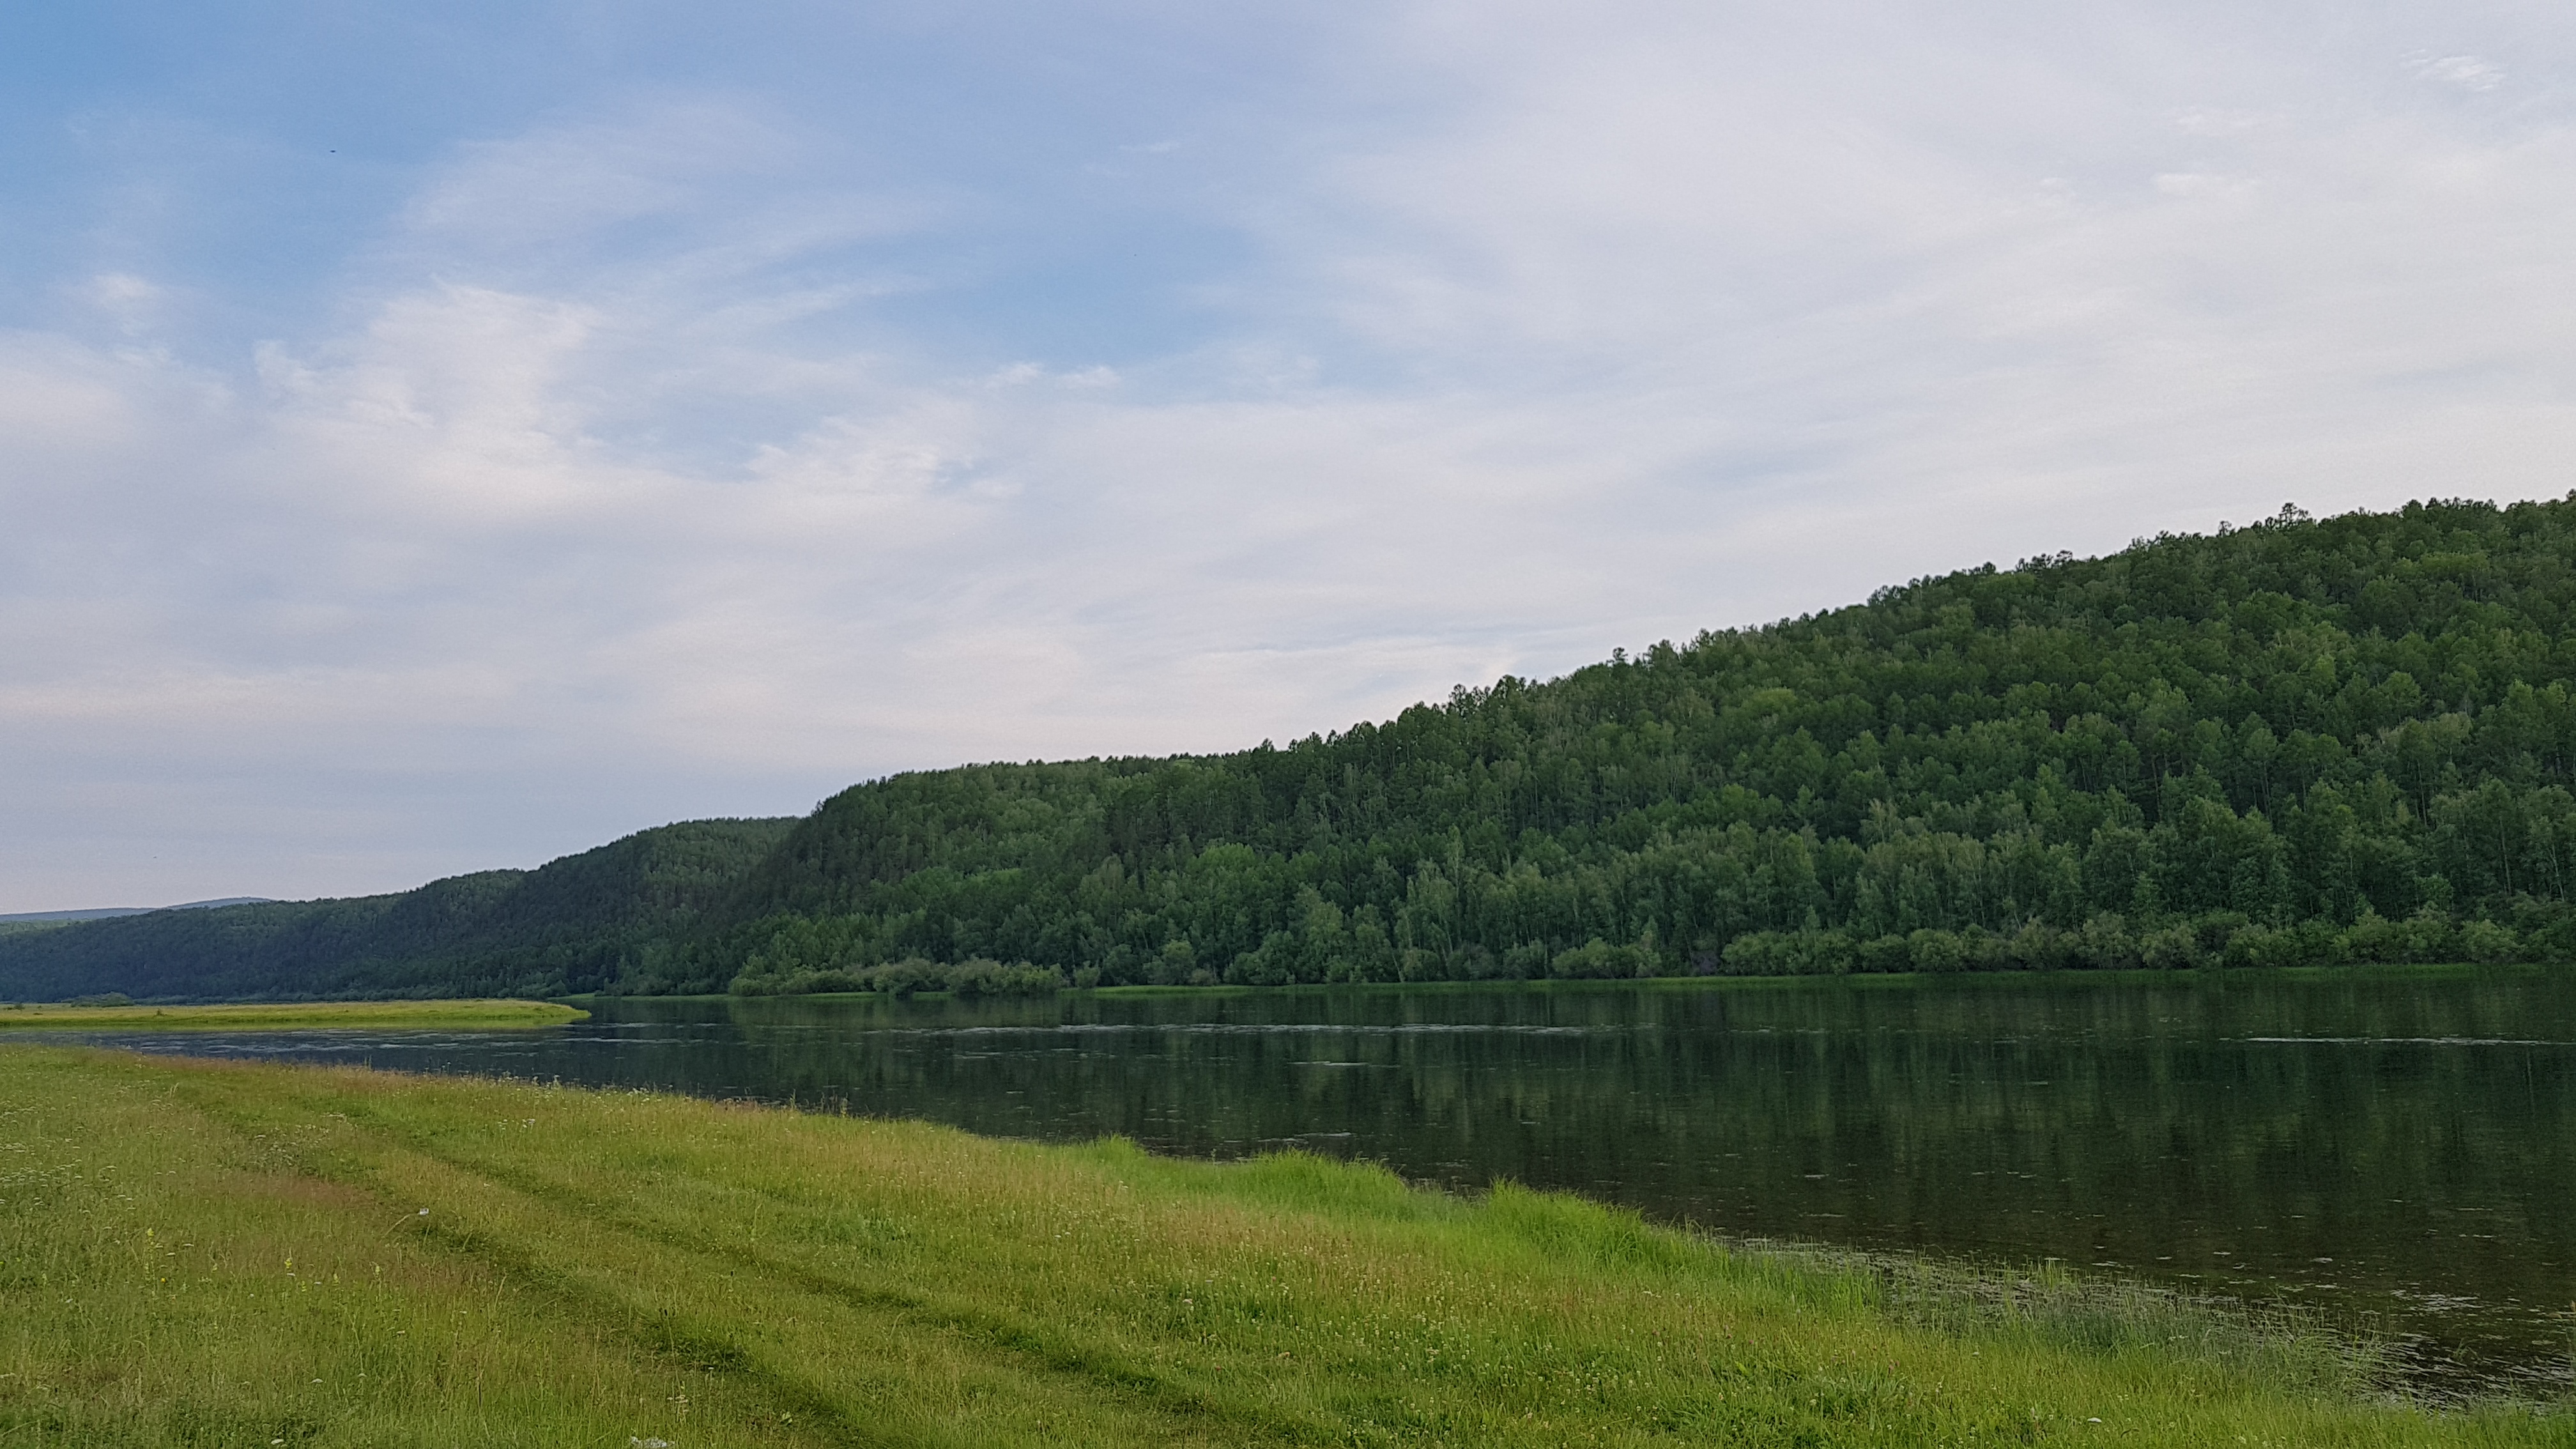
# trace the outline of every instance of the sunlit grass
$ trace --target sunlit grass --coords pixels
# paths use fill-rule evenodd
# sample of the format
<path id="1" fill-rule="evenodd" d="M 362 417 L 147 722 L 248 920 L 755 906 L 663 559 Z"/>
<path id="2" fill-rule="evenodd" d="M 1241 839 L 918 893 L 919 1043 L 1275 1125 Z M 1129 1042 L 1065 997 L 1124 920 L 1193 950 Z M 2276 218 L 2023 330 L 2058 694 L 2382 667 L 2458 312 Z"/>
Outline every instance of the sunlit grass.
<path id="1" fill-rule="evenodd" d="M 179 1005 L 0 1004 L 0 1029 L 29 1028 L 96 1030 L 205 1030 L 319 1028 L 497 1028 L 553 1026 L 588 1017 L 588 1011 L 556 1003 L 505 999 Z"/>
<path id="2" fill-rule="evenodd" d="M 1735 1253 L 1572 1198 L 1508 1189 L 1474 1201 L 1411 1189 L 1384 1172 L 1291 1155 L 1235 1166 L 1152 1158 L 1122 1144 L 1058 1148 L 985 1140 L 935 1126 L 825 1117 L 657 1095 L 133 1056 L 20 1043 L 0 1049 L 0 1445 L 567 1445 L 1088 1444 L 1321 1445 L 2570 1444 L 2576 1421 L 2519 1410 L 2445 1414 L 2369 1397 L 2328 1345 L 2274 1342 L 2258 1353 L 1987 1308 L 1934 1324 L 1921 1285 L 1892 1294 L 1884 1277 L 1784 1255 Z"/>

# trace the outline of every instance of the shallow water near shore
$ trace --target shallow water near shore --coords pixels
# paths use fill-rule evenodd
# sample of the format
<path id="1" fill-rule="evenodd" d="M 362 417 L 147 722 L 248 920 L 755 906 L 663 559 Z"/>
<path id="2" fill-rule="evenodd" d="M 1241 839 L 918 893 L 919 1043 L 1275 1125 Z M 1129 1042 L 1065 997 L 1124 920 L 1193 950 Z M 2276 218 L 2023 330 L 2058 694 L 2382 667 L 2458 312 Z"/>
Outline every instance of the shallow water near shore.
<path id="1" fill-rule="evenodd" d="M 1059 1141 L 1123 1133 L 1155 1151 L 1225 1157 L 1289 1147 L 1382 1161 L 1406 1176 L 1471 1190 L 1501 1178 L 1584 1193 L 1722 1233 L 2011 1264 L 2041 1263 L 2263 1302 L 2301 1304 L 2417 1339 L 2423 1371 L 2451 1383 L 2567 1384 L 2576 1319 L 2576 975 L 2547 971 L 2395 970 L 1629 983 L 1123 994 L 975 1001 L 922 998 L 596 999 L 592 1019 L 546 1030 L 88 1034 L 88 1039 L 160 1051 L 305 1060 L 667 1089 L 942 1121 L 978 1132 Z"/>

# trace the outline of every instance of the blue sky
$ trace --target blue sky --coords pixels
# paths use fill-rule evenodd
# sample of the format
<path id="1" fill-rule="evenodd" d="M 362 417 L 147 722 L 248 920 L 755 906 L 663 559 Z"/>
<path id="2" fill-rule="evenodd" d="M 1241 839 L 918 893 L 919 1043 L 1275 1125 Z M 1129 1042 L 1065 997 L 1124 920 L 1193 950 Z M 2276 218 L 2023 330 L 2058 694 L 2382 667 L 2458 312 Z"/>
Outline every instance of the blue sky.
<path id="1" fill-rule="evenodd" d="M 1506 671 L 1547 676 L 1626 646 L 1848 602 L 1890 579 L 2305 506 L 2322 512 L 2426 496 L 2557 497 L 2576 484 L 2576 155 L 2566 11 L 2543 4 L 1253 5 L 151 4 L 21 5 L 0 16 L 0 788 L 0 911 L 393 889 L 466 868 L 531 863 L 675 817 L 794 812 L 857 778 L 966 760 L 1219 749 L 1347 725 Z"/>

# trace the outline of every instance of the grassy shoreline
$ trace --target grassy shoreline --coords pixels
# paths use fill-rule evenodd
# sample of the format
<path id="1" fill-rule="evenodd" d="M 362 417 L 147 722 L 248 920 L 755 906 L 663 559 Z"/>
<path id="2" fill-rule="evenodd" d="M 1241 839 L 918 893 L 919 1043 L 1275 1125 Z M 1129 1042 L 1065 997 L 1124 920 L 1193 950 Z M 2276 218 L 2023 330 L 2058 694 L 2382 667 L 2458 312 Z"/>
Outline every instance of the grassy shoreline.
<path id="1" fill-rule="evenodd" d="M 555 1026 L 588 1017 L 588 1011 L 562 1003 L 503 999 L 460 999 L 289 1003 L 72 1005 L 68 1004 L 27 1004 L 0 1006 L 0 1029 L 125 1031 L 407 1027 L 493 1029 Z"/>
<path id="2" fill-rule="evenodd" d="M 2179 1319 L 2012 1309 L 1933 1323 L 1867 1274 L 1723 1248 L 1575 1199 L 1506 1188 L 1472 1201 L 1410 1188 L 1384 1172 L 1292 1155 L 1235 1166 L 1154 1158 L 1115 1142 L 1076 1149 L 997 1141 L 925 1124 L 826 1117 L 662 1095 L 152 1057 L 26 1042 L 0 1049 L 0 1444 L 508 1445 L 1177 1444 L 2576 1444 L 2576 1418 L 2515 1410 L 2441 1413 L 2372 1396 L 2364 1373 L 2327 1345 L 2263 1332 L 2193 1338 Z"/>

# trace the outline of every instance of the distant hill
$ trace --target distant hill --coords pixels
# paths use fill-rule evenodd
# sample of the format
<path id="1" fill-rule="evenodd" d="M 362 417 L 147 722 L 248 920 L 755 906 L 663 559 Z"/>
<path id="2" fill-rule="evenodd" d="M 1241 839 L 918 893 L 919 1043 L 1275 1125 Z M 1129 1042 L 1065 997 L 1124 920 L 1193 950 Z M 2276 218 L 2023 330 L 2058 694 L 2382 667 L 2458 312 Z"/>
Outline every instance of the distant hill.
<path id="1" fill-rule="evenodd" d="M 164 907 L 92 908 L 88 909 L 0 914 L 0 925 L 58 923 L 66 923 L 144 914 L 154 910 L 184 910 L 207 909 L 236 905 L 273 903 L 270 897 L 230 897 L 190 902 Z"/>
<path id="2" fill-rule="evenodd" d="M 2212 535 L 2159 536 L 2100 559 L 2047 556 L 1894 585 L 1849 608 L 1656 646 L 1541 683 L 1509 678 L 1346 731 L 1222 755 L 975 766 L 900 775 L 851 787 L 798 822 L 702 822 L 644 834 L 531 872 L 463 877 L 394 897 L 147 915 L 0 936 L 0 995 L 215 995 L 574 990 L 790 990 L 924 978 L 892 963 L 1026 962 L 1078 982 L 1285 982 L 2576 957 L 2576 500 L 2512 505 L 2437 501 L 2316 521 L 2295 511 Z"/>
<path id="3" fill-rule="evenodd" d="M 527 871 L 502 870 L 451 878 L 400 894 L 309 902 L 262 902 L 140 913 L 0 936 L 0 997 L 41 1001 L 114 991 L 139 999 L 224 999 L 317 996 L 555 995 L 592 990 L 641 971 L 784 837 L 789 820 L 710 820 L 664 826 Z"/>

